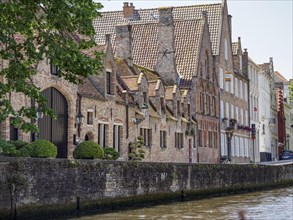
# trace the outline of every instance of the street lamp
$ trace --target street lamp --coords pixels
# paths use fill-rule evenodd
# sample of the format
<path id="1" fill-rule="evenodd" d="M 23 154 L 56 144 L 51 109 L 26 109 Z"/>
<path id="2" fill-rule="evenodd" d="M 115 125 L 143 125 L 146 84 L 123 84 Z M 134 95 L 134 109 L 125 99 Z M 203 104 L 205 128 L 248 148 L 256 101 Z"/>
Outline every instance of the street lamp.
<path id="1" fill-rule="evenodd" d="M 79 143 L 80 139 L 81 125 L 84 117 L 82 113 L 81 114 L 80 110 L 76 117 L 76 121 L 78 128 L 78 135 L 75 141 L 77 143 Z"/>

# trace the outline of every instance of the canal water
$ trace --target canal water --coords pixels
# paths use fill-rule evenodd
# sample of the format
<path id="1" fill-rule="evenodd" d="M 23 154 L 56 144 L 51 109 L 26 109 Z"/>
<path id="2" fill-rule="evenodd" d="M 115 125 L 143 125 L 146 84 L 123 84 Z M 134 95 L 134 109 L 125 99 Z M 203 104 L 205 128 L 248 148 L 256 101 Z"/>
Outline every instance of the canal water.
<path id="1" fill-rule="evenodd" d="M 149 219 L 164 219 L 168 220 L 189 219 L 198 219 L 235 220 L 239 219 L 239 212 L 243 211 L 246 220 L 293 220 L 293 187 L 287 187 L 289 188 L 284 188 L 258 192 L 221 197 L 190 201 L 186 202 L 178 202 L 166 205 L 160 205 L 148 208 L 143 208 L 116 212 L 91 216 L 83 217 L 78 219 L 87 220 L 100 219 L 123 220 L 140 219 L 144 220 Z"/>

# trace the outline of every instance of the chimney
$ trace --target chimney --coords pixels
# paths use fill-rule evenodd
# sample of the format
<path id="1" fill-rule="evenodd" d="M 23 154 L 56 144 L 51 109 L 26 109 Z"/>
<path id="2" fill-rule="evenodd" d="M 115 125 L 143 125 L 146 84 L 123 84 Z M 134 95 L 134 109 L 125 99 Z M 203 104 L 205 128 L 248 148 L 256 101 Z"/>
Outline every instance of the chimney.
<path id="1" fill-rule="evenodd" d="M 231 38 L 232 36 L 232 15 L 228 15 L 228 22 L 230 34 Z"/>
<path id="2" fill-rule="evenodd" d="M 242 57 L 242 70 L 244 75 L 248 77 L 248 53 L 246 48 L 245 47 Z"/>
<path id="3" fill-rule="evenodd" d="M 175 44 L 174 27 L 172 11 L 172 6 L 167 8 L 159 8 L 159 12 L 158 35 L 158 47 L 159 53 L 157 61 L 154 67 L 154 71 L 158 72 L 161 77 L 167 85 L 173 85 L 177 83 L 178 77 L 175 60 Z"/>
<path id="4" fill-rule="evenodd" d="M 133 3 L 130 3 L 130 6 L 128 2 L 124 2 L 123 11 L 124 18 L 126 18 L 130 19 L 134 17 L 134 10 L 135 6 L 134 8 Z"/>
<path id="5" fill-rule="evenodd" d="M 273 58 L 274 57 L 270 57 L 269 60 L 270 60 L 269 67 L 270 73 L 273 77 L 274 71 Z"/>
<path id="6" fill-rule="evenodd" d="M 120 25 L 116 26 L 116 47 L 115 56 L 116 56 L 124 60 L 126 60 L 129 66 L 133 66 L 132 49 L 132 44 L 131 40 L 132 36 L 132 29 L 131 25 L 126 24 L 124 25 Z"/>

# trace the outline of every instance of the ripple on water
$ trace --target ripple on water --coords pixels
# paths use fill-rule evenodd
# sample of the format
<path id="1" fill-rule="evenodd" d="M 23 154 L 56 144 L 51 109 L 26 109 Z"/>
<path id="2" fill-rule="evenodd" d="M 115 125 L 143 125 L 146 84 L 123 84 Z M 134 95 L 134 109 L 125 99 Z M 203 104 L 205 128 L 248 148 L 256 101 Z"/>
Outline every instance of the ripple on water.
<path id="1" fill-rule="evenodd" d="M 114 220 L 123 220 L 136 219 L 140 220 L 149 219 L 165 219 L 169 220 L 188 219 L 207 220 L 205 219 L 222 220 L 235 220 L 239 219 L 238 214 L 239 210 L 244 210 L 245 214 L 247 220 L 293 220 L 293 187 L 286 188 L 265 191 L 229 196 L 197 200 L 186 202 L 180 202 L 167 205 L 160 205 L 152 207 L 139 209 L 116 212 L 98 215 L 79 218 L 79 220 L 109 219 Z"/>

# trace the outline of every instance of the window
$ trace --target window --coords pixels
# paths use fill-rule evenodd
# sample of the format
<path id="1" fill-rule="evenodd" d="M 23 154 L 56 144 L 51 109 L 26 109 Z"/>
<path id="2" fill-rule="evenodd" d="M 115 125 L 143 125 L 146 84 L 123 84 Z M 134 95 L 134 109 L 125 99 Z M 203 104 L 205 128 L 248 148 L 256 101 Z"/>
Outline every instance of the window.
<path id="1" fill-rule="evenodd" d="M 166 142 L 166 136 L 167 132 L 165 131 L 160 131 L 160 147 L 164 148 L 167 147 Z"/>
<path id="2" fill-rule="evenodd" d="M 106 147 L 107 145 L 107 135 L 108 125 L 104 124 L 101 124 L 101 122 L 98 126 L 98 144 L 102 147 Z"/>
<path id="3" fill-rule="evenodd" d="M 240 60 L 239 64 L 240 66 L 239 67 L 241 71 L 242 69 L 242 55 L 239 56 L 239 62 Z"/>
<path id="4" fill-rule="evenodd" d="M 58 66 L 52 64 L 51 63 L 50 68 L 51 75 L 56 75 L 57 77 L 59 69 Z"/>
<path id="5" fill-rule="evenodd" d="M 226 103 L 226 117 L 229 121 L 229 103 Z"/>
<path id="6" fill-rule="evenodd" d="M 235 96 L 238 97 L 238 80 L 239 79 L 235 78 Z"/>
<path id="7" fill-rule="evenodd" d="M 220 102 L 221 107 L 220 105 L 221 110 L 220 108 L 221 114 L 221 119 L 225 118 L 224 117 L 224 104 L 222 100 Z"/>
<path id="8" fill-rule="evenodd" d="M 231 145 L 231 156 L 235 156 L 235 136 L 232 136 Z"/>
<path id="9" fill-rule="evenodd" d="M 204 113 L 204 95 L 202 92 L 200 95 L 200 112 L 203 113 Z"/>
<path id="10" fill-rule="evenodd" d="M 202 130 L 198 130 L 198 146 L 201 147 L 202 147 Z"/>
<path id="11" fill-rule="evenodd" d="M 147 101 L 147 92 L 143 92 L 143 103 L 145 104 L 149 103 Z"/>
<path id="12" fill-rule="evenodd" d="M 180 133 L 176 132 L 175 135 L 175 148 L 180 148 L 178 149 L 183 148 L 183 133 Z"/>
<path id="13" fill-rule="evenodd" d="M 215 115 L 216 110 L 215 105 L 215 98 L 216 97 L 212 96 L 212 100 L 211 109 L 211 114 Z"/>
<path id="14" fill-rule="evenodd" d="M 160 97 L 160 101 L 161 111 L 164 115 L 166 111 L 166 107 L 164 103 L 164 97 Z"/>
<path id="15" fill-rule="evenodd" d="M 214 135 L 214 148 L 217 148 L 217 132 L 215 130 Z"/>
<path id="16" fill-rule="evenodd" d="M 234 119 L 235 118 L 234 113 L 234 107 L 232 103 L 231 106 L 231 119 Z"/>
<path id="17" fill-rule="evenodd" d="M 244 98 L 247 102 L 248 91 L 247 93 L 247 83 L 244 83 Z"/>
<path id="18" fill-rule="evenodd" d="M 209 95 L 206 95 L 206 113 L 209 114 L 210 112 L 210 99 Z"/>
<path id="19" fill-rule="evenodd" d="M 234 92 L 234 86 L 233 88 L 234 84 L 234 76 L 232 75 L 230 83 L 230 91 L 232 95 Z"/>
<path id="20" fill-rule="evenodd" d="M 243 85 L 242 80 L 239 80 L 240 93 L 240 97 L 242 100 L 243 96 Z"/>
<path id="21" fill-rule="evenodd" d="M 188 107 L 187 111 L 189 112 L 187 112 L 188 116 L 189 119 L 190 117 L 190 104 L 188 102 L 187 109 Z"/>
<path id="22" fill-rule="evenodd" d="M 223 70 L 224 69 L 220 68 L 220 88 L 223 89 L 224 85 L 224 75 Z"/>
<path id="23" fill-rule="evenodd" d="M 88 111 L 87 114 L 87 125 L 93 125 L 93 111 Z"/>
<path id="24" fill-rule="evenodd" d="M 144 141 L 144 146 L 149 146 L 149 148 L 152 144 L 152 129 L 145 128 L 141 128 L 140 131 L 140 135 L 143 137 Z"/>
<path id="25" fill-rule="evenodd" d="M 240 109 L 241 125 L 242 124 L 243 125 L 244 124 L 244 120 L 243 109 Z"/>
<path id="26" fill-rule="evenodd" d="M 180 116 L 180 101 L 177 101 L 177 115 Z"/>
<path id="27" fill-rule="evenodd" d="M 18 132 L 18 128 L 15 128 L 12 124 L 12 118 L 10 118 L 10 140 L 18 140 L 19 138 Z"/>
<path id="28" fill-rule="evenodd" d="M 213 147 L 213 132 L 212 131 L 208 131 L 208 139 L 209 145 L 208 143 L 210 149 L 211 148 Z"/>
<path id="29" fill-rule="evenodd" d="M 209 60 L 208 51 L 206 51 L 206 55 L 205 66 L 206 77 L 209 78 L 210 77 L 209 74 Z"/>
<path id="30" fill-rule="evenodd" d="M 111 72 L 106 72 L 106 84 L 107 94 L 112 94 L 111 87 Z"/>
<path id="31" fill-rule="evenodd" d="M 224 151 L 225 145 L 225 137 L 223 133 L 221 133 L 221 144 L 220 142 L 221 146 L 221 155 L 224 156 L 225 154 L 225 149 Z"/>
<path id="32" fill-rule="evenodd" d="M 114 125 L 113 128 L 113 148 L 118 152 L 120 152 L 121 143 L 122 135 L 122 126 L 118 125 Z"/>
<path id="33" fill-rule="evenodd" d="M 238 121 L 236 122 L 239 122 L 239 116 L 238 118 L 239 113 L 237 105 L 235 110 L 236 116 L 236 118 L 234 118 Z"/>
<path id="34" fill-rule="evenodd" d="M 225 60 L 229 61 L 228 60 L 228 46 L 227 39 L 225 39 L 225 44 L 224 45 L 225 49 L 224 47 L 225 51 Z"/>

